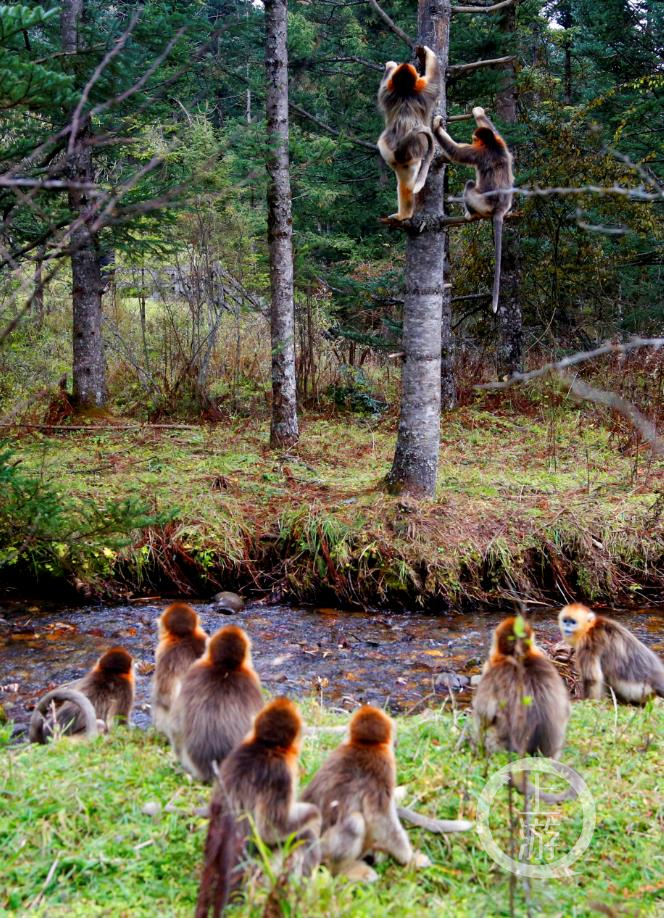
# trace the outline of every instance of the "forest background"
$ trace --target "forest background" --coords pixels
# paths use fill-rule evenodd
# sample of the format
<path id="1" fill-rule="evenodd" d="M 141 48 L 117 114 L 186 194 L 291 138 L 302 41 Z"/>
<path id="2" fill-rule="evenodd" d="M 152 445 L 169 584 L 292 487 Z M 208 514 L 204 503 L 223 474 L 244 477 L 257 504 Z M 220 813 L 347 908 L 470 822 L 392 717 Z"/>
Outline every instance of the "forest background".
<path id="1" fill-rule="evenodd" d="M 394 179 L 374 150 L 382 122 L 374 100 L 385 60 L 410 58 L 411 51 L 370 2 L 291 2 L 288 13 L 290 160 L 294 245 L 296 371 L 300 444 L 268 449 L 271 377 L 263 9 L 245 2 L 104 3 L 70 0 L 51 8 L 21 3 L 0 8 L 0 65 L 3 73 L 1 199 L 3 216 L 0 321 L 0 405 L 7 446 L 1 465 L 0 572 L 4 583 L 112 594 L 156 590 L 198 594 L 225 586 L 345 604 L 445 607 L 529 596 L 644 599 L 664 585 L 661 472 L 655 449 L 622 411 L 577 399 L 570 384 L 578 377 L 625 400 L 655 425 L 661 419 L 662 352 L 644 347 L 575 365 L 573 378 L 551 374 L 500 391 L 476 388 L 600 344 L 662 334 L 663 11 L 659 3 L 634 0 L 531 0 L 452 16 L 446 87 L 451 134 L 470 140 L 472 105 L 484 105 L 515 152 L 517 184 L 531 191 L 517 197 L 505 247 L 502 307 L 494 318 L 488 305 L 493 263 L 489 223 L 450 227 L 448 345 L 443 352 L 441 453 L 434 501 L 388 494 L 383 485 L 392 458 L 399 407 L 405 235 L 378 222 L 394 208 Z M 98 299 L 104 355 L 87 398 L 72 362 L 72 311 L 86 299 Z M 446 169 L 449 212 L 457 215 L 466 169 Z M 413 5 L 395 0 L 388 9 L 390 19 L 415 36 Z"/>

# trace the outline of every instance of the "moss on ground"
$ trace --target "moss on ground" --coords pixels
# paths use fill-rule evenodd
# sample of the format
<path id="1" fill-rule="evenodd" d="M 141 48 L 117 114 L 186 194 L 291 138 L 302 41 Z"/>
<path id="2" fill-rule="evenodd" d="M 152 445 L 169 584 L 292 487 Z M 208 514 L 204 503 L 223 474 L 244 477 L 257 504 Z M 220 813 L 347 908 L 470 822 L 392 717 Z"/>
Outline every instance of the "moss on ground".
<path id="1" fill-rule="evenodd" d="M 154 511 L 178 510 L 173 523 L 135 535 L 131 546 L 119 553 L 91 551 L 88 564 L 69 572 L 70 580 L 107 593 L 124 586 L 134 591 L 169 589 L 185 593 L 208 593 L 225 586 L 277 593 L 298 600 L 334 601 L 340 604 L 423 606 L 437 608 L 498 601 L 516 595 L 622 600 L 664 587 L 664 529 L 661 516 L 662 465 L 620 451 L 612 431 L 566 407 L 544 420 L 505 409 L 498 413 L 477 406 L 458 410 L 443 421 L 438 496 L 430 503 L 388 496 L 382 485 L 393 454 L 395 431 L 392 419 L 373 425 L 350 418 L 304 417 L 299 446 L 283 454 L 267 449 L 267 424 L 256 422 L 183 430 L 143 429 L 24 437 L 16 448 L 25 469 L 42 469 L 76 498 L 106 499 L 134 496 L 146 499 Z"/>
<path id="2" fill-rule="evenodd" d="M 143 915 L 192 915 L 206 825 L 194 810 L 207 801 L 208 789 L 190 782 L 173 763 L 165 742 L 152 732 L 122 729 L 86 744 L 65 739 L 53 747 L 13 747 L 0 753 L 0 910 L 46 916 Z M 564 759 L 582 774 L 594 797 L 597 821 L 591 845 L 573 868 L 575 875 L 563 879 L 531 882 L 530 895 L 532 914 L 587 916 L 598 913 L 661 915 L 664 904 L 664 854 L 661 844 L 664 814 L 660 775 L 664 732 L 664 705 L 658 702 L 641 709 L 622 707 L 614 710 L 609 701 L 574 704 Z M 485 854 L 475 831 L 443 838 L 414 830 L 410 838 L 433 860 L 433 866 L 417 873 L 388 861 L 379 865 L 380 880 L 373 886 L 350 885 L 322 870 L 306 885 L 281 887 L 262 870 L 247 884 L 246 899 L 232 910 L 237 915 L 263 916 L 269 892 L 276 887 L 282 914 L 294 916 L 468 916 L 509 914 L 509 877 Z M 398 781 L 408 786 L 408 803 L 443 818 L 475 818 L 477 798 L 487 779 L 506 757 L 489 763 L 467 746 L 456 748 L 466 714 L 438 708 L 421 716 L 398 719 Z M 581 823 L 579 803 L 575 801 L 544 809 L 553 815 L 557 856 L 577 840 Z M 302 760 L 304 784 L 340 738 L 325 734 L 305 739 Z M 507 791 L 500 793 L 490 823 L 501 846 L 509 844 Z M 339 717 L 310 703 L 304 707 L 309 723 L 338 723 Z M 526 915 L 526 892 L 520 883 L 516 889 L 514 915 Z M 158 815 L 146 815 L 144 805 L 157 802 L 163 807 Z"/>

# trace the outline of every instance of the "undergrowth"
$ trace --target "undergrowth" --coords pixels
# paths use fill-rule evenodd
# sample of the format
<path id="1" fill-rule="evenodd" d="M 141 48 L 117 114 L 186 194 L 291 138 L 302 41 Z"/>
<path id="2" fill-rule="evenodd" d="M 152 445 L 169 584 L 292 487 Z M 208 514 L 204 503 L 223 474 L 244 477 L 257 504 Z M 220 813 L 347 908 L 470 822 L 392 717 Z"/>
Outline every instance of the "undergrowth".
<path id="1" fill-rule="evenodd" d="M 192 915 L 207 823 L 195 811 L 207 802 L 209 790 L 190 781 L 174 763 L 165 742 L 150 730 L 122 729 L 88 743 L 65 739 L 50 747 L 18 746 L 0 753 L 0 907 L 6 912 L 49 916 L 140 915 Z M 594 798 L 597 824 L 589 847 L 566 878 L 516 885 L 514 915 L 526 915 L 528 898 L 531 914 L 587 916 L 597 913 L 659 915 L 664 903 L 664 853 L 661 847 L 664 807 L 660 783 L 664 721 L 664 706 L 659 702 L 642 709 L 612 707 L 609 701 L 575 703 L 563 759 L 583 775 Z M 380 876 L 376 885 L 352 885 L 322 869 L 305 885 L 281 882 L 261 869 L 247 881 L 245 899 L 231 910 L 240 917 L 279 914 L 294 916 L 493 916 L 509 914 L 509 876 L 487 856 L 475 831 L 443 837 L 410 830 L 412 843 L 427 853 L 434 865 L 416 873 L 387 860 L 378 866 Z M 445 706 L 420 716 L 398 718 L 398 782 L 407 785 L 407 804 L 439 818 L 475 818 L 478 796 L 491 774 L 508 760 L 504 756 L 488 762 L 468 746 L 456 747 L 467 715 Z M 577 800 L 546 809 L 558 857 L 578 839 L 582 817 Z M 304 739 L 301 782 L 305 784 L 340 737 L 324 734 Z M 501 791 L 491 812 L 492 830 L 500 846 L 509 846 L 507 791 Z M 319 724 L 340 723 L 340 717 L 311 702 L 303 706 L 307 721 Z M 523 799 L 515 797 L 515 810 L 523 810 Z M 523 825 L 517 813 L 515 833 Z"/>

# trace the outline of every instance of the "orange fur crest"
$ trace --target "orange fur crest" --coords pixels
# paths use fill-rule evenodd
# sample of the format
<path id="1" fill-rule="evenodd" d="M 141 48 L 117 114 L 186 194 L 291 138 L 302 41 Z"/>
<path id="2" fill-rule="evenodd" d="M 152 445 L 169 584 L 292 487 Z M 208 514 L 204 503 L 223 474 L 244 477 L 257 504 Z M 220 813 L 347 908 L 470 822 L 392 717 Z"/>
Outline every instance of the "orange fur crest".
<path id="1" fill-rule="evenodd" d="M 392 738 L 392 722 L 388 715 L 379 709 L 369 705 L 365 705 L 354 714 L 350 724 L 350 739 L 351 743 L 371 745 L 382 745 L 390 743 Z"/>
<path id="2" fill-rule="evenodd" d="M 303 723 L 296 707 L 287 697 L 277 697 L 271 702 L 257 715 L 254 725 L 253 739 L 269 747 L 289 749 L 298 741 Z"/>
<path id="3" fill-rule="evenodd" d="M 222 669 L 232 671 L 241 668 L 250 652 L 251 644 L 248 636 L 242 628 L 230 624 L 218 631 L 210 640 L 208 647 L 208 662 Z"/>
<path id="4" fill-rule="evenodd" d="M 500 623 L 494 633 L 492 656 L 503 657 L 519 657 L 533 652 L 533 645 L 534 633 L 532 627 L 527 623 L 523 623 L 523 634 L 519 634 L 519 630 L 516 625 L 517 617 L 513 616 Z"/>
<path id="5" fill-rule="evenodd" d="M 112 647 L 99 658 L 97 665 L 97 669 L 109 674 L 130 675 L 133 660 L 131 655 L 122 647 Z"/>
<path id="6" fill-rule="evenodd" d="M 427 85 L 427 81 L 425 77 L 419 77 L 416 82 L 414 88 L 417 93 L 421 92 L 425 89 Z"/>
<path id="7" fill-rule="evenodd" d="M 198 615 L 187 603 L 175 602 L 167 607 L 161 617 L 161 625 L 168 634 L 177 637 L 186 637 L 194 633 L 198 627 L 199 621 Z"/>
<path id="8" fill-rule="evenodd" d="M 399 65 L 394 71 L 387 84 L 388 91 L 400 94 L 409 94 L 415 91 L 422 91 L 418 88 L 418 84 L 421 80 L 415 67 L 407 62 Z"/>
<path id="9" fill-rule="evenodd" d="M 498 148 L 503 149 L 507 146 L 499 134 L 493 132 L 490 128 L 484 127 L 477 127 L 473 134 L 473 146 L 482 146 L 488 148 Z"/>

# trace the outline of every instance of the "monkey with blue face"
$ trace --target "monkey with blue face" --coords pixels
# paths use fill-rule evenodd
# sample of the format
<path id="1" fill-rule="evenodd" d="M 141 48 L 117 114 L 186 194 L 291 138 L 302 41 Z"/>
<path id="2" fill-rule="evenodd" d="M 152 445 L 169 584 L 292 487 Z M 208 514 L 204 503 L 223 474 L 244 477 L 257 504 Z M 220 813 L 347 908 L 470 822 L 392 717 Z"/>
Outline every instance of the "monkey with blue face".
<path id="1" fill-rule="evenodd" d="M 559 614 L 559 624 L 563 638 L 574 650 L 575 662 L 582 682 L 583 696 L 590 699 L 600 699 L 606 688 L 612 689 L 619 700 L 629 703 L 643 703 L 654 694 L 664 697 L 664 665 L 657 655 L 643 644 L 623 626 L 617 622 L 596 614 L 581 603 L 573 603 L 562 608 Z"/>

